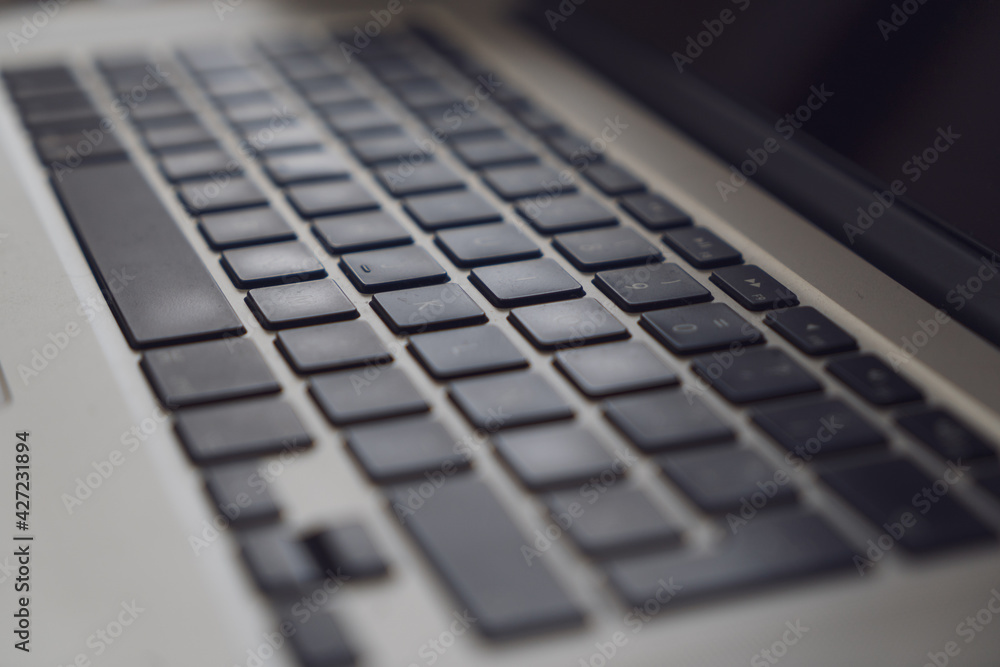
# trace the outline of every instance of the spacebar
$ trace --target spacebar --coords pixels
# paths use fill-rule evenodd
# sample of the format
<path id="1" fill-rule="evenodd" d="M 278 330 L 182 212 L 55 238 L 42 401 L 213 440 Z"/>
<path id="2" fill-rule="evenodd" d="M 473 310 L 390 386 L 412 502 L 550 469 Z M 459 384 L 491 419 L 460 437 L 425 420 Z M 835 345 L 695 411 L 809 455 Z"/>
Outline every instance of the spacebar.
<path id="1" fill-rule="evenodd" d="M 533 544 L 524 538 L 491 490 L 474 474 L 463 474 L 448 479 L 431 494 L 423 494 L 425 483 L 420 489 L 407 487 L 391 491 L 389 495 L 395 513 L 408 529 L 465 608 L 454 610 L 456 618 L 460 618 L 486 636 L 497 639 L 576 625 L 582 622 L 583 616 L 548 570 L 544 556 L 523 547 Z"/>
<path id="2" fill-rule="evenodd" d="M 141 348 L 245 333 L 243 326 L 217 284 L 145 178 L 130 161 L 85 165 L 52 177 L 53 184 L 103 292 L 131 346 Z"/>

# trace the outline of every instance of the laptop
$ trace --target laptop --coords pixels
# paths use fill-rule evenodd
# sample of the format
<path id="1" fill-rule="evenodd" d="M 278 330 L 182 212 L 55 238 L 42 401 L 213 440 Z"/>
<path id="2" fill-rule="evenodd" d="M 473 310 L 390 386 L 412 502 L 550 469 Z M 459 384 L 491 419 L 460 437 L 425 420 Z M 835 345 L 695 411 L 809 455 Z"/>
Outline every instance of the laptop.
<path id="1" fill-rule="evenodd" d="M 3 322 L 0 332 L 3 520 L 0 577 L 4 666 L 462 666 L 996 665 L 1000 651 L 1000 451 L 1000 239 L 994 216 L 997 7 L 990 3 L 721 1 L 717 3 L 574 1 L 464 3 L 46 2 L 5 4 L 0 55 L 0 256 Z"/>

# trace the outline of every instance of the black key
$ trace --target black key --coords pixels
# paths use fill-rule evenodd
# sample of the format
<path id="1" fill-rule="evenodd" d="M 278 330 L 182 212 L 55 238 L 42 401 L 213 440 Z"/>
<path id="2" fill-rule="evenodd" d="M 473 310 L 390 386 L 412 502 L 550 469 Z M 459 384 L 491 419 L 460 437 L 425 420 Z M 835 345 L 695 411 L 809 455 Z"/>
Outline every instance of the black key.
<path id="1" fill-rule="evenodd" d="M 572 175 L 566 170 L 560 172 L 546 165 L 528 165 L 491 168 L 483 171 L 483 181 L 503 199 L 514 200 L 545 194 L 553 197 L 553 202 L 557 201 L 559 196 L 576 190 Z"/>
<path id="2" fill-rule="evenodd" d="M 77 159 L 81 165 L 99 161 L 108 161 L 126 158 L 125 148 L 115 135 L 87 128 L 83 130 L 54 134 L 42 134 L 36 138 L 35 145 L 41 159 L 52 171 L 61 170 L 67 164 L 73 164 Z M 89 148 L 89 155 L 81 156 L 79 150 L 82 146 Z"/>
<path id="3" fill-rule="evenodd" d="M 246 132 L 244 136 L 249 145 L 266 156 L 292 151 L 304 151 L 313 153 L 319 150 L 325 137 L 313 127 L 296 122 L 279 127 L 272 131 L 270 126 L 263 126 Z"/>
<path id="4" fill-rule="evenodd" d="M 725 242 L 708 229 L 701 227 L 683 227 L 666 232 L 663 237 L 664 242 L 695 268 L 706 269 L 742 263 L 743 259 L 741 253 Z"/>
<path id="5" fill-rule="evenodd" d="M 183 181 L 208 178 L 217 173 L 222 174 L 236 175 L 242 172 L 240 164 L 227 153 L 217 148 L 213 149 L 173 153 L 162 156 L 160 160 L 160 167 L 167 179 L 174 183 Z"/>
<path id="6" fill-rule="evenodd" d="M 543 350 L 570 348 L 629 337 L 628 330 L 596 300 L 590 297 L 550 304 L 543 304 L 514 309 L 507 318 L 536 347 Z"/>
<path id="7" fill-rule="evenodd" d="M 782 505 L 794 501 L 796 494 L 794 486 L 790 484 L 791 477 L 786 471 L 777 469 L 754 451 L 727 446 L 710 446 L 666 454 L 657 458 L 657 462 L 665 474 L 702 510 L 709 513 L 738 513 L 744 507 L 749 507 L 751 511 Z"/>
<path id="8" fill-rule="evenodd" d="M 402 371 L 391 366 L 372 369 L 367 373 L 357 370 L 349 370 L 313 376 L 310 380 L 309 387 L 311 393 L 331 423 L 338 426 L 366 421 L 379 420 L 425 412 L 431 409 L 421 394 Z"/>
<path id="9" fill-rule="evenodd" d="M 322 611 L 311 614 L 304 623 L 301 618 L 301 608 L 295 609 L 293 604 L 295 610 L 285 615 L 282 626 L 287 624 L 297 630 L 288 638 L 302 667 L 353 667 L 356 663 L 356 657 L 340 628 L 329 614 Z"/>
<path id="10" fill-rule="evenodd" d="M 854 552 L 819 516 L 797 512 L 782 512 L 777 514 L 758 516 L 723 541 L 708 554 L 679 552 L 675 555 L 652 554 L 618 561 L 609 565 L 607 571 L 612 585 L 628 606 L 642 606 L 652 599 L 660 601 L 670 600 L 671 605 L 690 600 L 753 587 L 761 587 L 779 582 L 851 567 Z"/>
<path id="11" fill-rule="evenodd" d="M 306 542 L 317 561 L 329 571 L 334 572 L 346 579 L 364 579 L 384 576 L 388 571 L 388 566 L 363 525 L 359 523 L 350 523 L 331 527 L 309 536 Z"/>
<path id="12" fill-rule="evenodd" d="M 242 527 L 264 524 L 276 521 L 280 515 L 280 508 L 270 493 L 254 462 L 245 462 L 207 468 L 204 472 L 206 490 L 218 509 L 233 526 Z"/>
<path id="13" fill-rule="evenodd" d="M 653 230 L 660 230 L 681 227 L 690 226 L 692 221 L 690 216 L 667 199 L 655 193 L 638 193 L 624 196 L 619 202 L 621 207 L 648 229 Z"/>
<path id="14" fill-rule="evenodd" d="M 742 265 L 718 269 L 711 274 L 710 280 L 745 308 L 756 311 L 790 307 L 798 305 L 798 300 L 795 294 L 756 265 Z"/>
<path id="15" fill-rule="evenodd" d="M 263 592 L 275 597 L 298 597 L 311 591 L 310 589 L 322 580 L 323 575 L 305 545 L 294 537 L 286 526 L 275 526 L 243 532 L 239 537 L 242 556 L 256 583 Z"/>
<path id="16" fill-rule="evenodd" d="M 326 118 L 332 129 L 338 134 L 347 138 L 355 138 L 387 131 L 391 131 L 398 128 L 398 120 L 392 115 L 380 107 L 371 109 L 352 111 L 345 113 L 328 113 Z"/>
<path id="17" fill-rule="evenodd" d="M 271 179 L 278 185 L 285 185 L 302 182 L 343 178 L 349 178 L 350 168 L 342 157 L 330 151 L 311 151 L 284 155 L 272 155 L 266 158 L 264 166 Z"/>
<path id="18" fill-rule="evenodd" d="M 242 94 L 259 90 L 266 90 L 269 86 L 260 72 L 254 69 L 240 67 L 242 68 L 231 68 L 209 71 L 202 74 L 201 81 L 203 86 L 210 96 L 214 96 Z"/>
<path id="19" fill-rule="evenodd" d="M 897 423 L 945 459 L 950 461 L 971 460 L 997 456 L 997 451 L 979 436 L 943 409 L 922 408 L 921 410 L 897 417 Z"/>
<path id="20" fill-rule="evenodd" d="M 585 428 L 576 423 L 549 425 L 511 430 L 496 434 L 492 438 L 495 449 L 508 466 L 528 489 L 537 491 L 582 484 L 592 479 L 611 476 L 612 479 L 622 476 L 632 462 L 625 462 L 614 456 Z"/>
<path id="21" fill-rule="evenodd" d="M 418 197 L 406 200 L 404 208 L 425 231 L 432 231 L 445 228 L 477 224 L 501 220 L 502 216 L 496 208 L 477 193 L 468 191 Z"/>
<path id="22" fill-rule="evenodd" d="M 566 162 L 580 168 L 592 162 L 603 160 L 603 155 L 595 151 L 589 142 L 578 136 L 570 133 L 556 133 L 547 135 L 542 138 L 553 151 Z"/>
<path id="23" fill-rule="evenodd" d="M 394 87 L 396 93 L 404 104 L 414 109 L 446 107 L 461 103 L 461 97 L 436 80 L 423 79 L 408 82 Z"/>
<path id="24" fill-rule="evenodd" d="M 171 408 L 279 392 L 281 388 L 274 378 L 252 340 L 244 338 L 229 338 L 222 340 L 197 343 L 148 351 L 143 355 L 141 364 L 151 384 L 164 405 Z"/>
<path id="25" fill-rule="evenodd" d="M 486 115 L 476 112 L 467 115 L 450 113 L 451 109 L 447 109 L 443 112 L 439 110 L 426 110 L 420 114 L 432 137 L 436 140 L 441 141 L 457 137 L 467 137 L 477 135 L 501 135 L 503 130 L 499 125 Z"/>
<path id="26" fill-rule="evenodd" d="M 209 130 L 198 122 L 189 123 L 150 128 L 144 131 L 143 135 L 146 145 L 151 151 L 159 153 L 182 148 L 203 147 L 211 147 L 216 145 L 215 137 Z"/>
<path id="27" fill-rule="evenodd" d="M 492 432 L 499 429 L 572 418 L 573 410 L 544 378 L 530 371 L 519 371 L 510 373 L 457 381 L 451 384 L 449 394 L 473 426 Z"/>
<path id="28" fill-rule="evenodd" d="M 535 106 L 528 105 L 528 106 L 511 109 L 514 116 L 531 131 L 540 134 L 557 133 L 561 133 L 563 129 L 561 123 L 557 119 L 547 112 Z"/>
<path id="29" fill-rule="evenodd" d="M 390 167 L 383 167 L 376 170 L 375 175 L 388 192 L 397 197 L 404 197 L 426 193 L 465 188 L 465 181 L 449 167 L 441 163 L 435 162 L 427 162 L 405 169 L 398 165 Z"/>
<path id="30" fill-rule="evenodd" d="M 994 538 L 992 531 L 948 494 L 952 484 L 958 482 L 964 474 L 963 468 L 952 464 L 940 479 L 932 480 L 912 463 L 902 459 L 891 459 L 856 467 L 821 472 L 821 478 L 855 507 L 873 524 L 908 551 L 919 554 L 942 550 L 964 543 Z"/>
<path id="31" fill-rule="evenodd" d="M 745 346 L 760 344 L 765 341 L 764 335 L 727 305 L 718 303 L 706 303 L 654 311 L 643 314 L 639 323 L 663 344 L 676 354 L 688 354 L 726 348 L 739 349 Z"/>
<path id="32" fill-rule="evenodd" d="M 634 230 L 624 227 L 609 228 L 558 235 L 553 241 L 553 246 L 558 250 L 580 271 L 591 272 L 641 264 L 653 264 L 663 259 L 662 253 Z"/>
<path id="33" fill-rule="evenodd" d="M 506 308 L 575 298 L 584 295 L 583 287 L 555 261 L 548 258 L 531 260 L 501 265 L 476 268 L 472 270 L 469 279 L 496 307 Z"/>
<path id="34" fill-rule="evenodd" d="M 854 410 L 838 399 L 820 398 L 799 399 L 784 403 L 756 408 L 750 414 L 752 420 L 792 455 L 808 462 L 817 456 L 861 450 L 884 444 L 886 439 L 879 431 Z"/>
<path id="35" fill-rule="evenodd" d="M 377 483 L 393 482 L 411 478 L 422 478 L 424 474 L 439 471 L 449 476 L 458 471 L 469 467 L 469 460 L 462 452 L 458 440 L 451 436 L 443 426 L 427 417 L 416 417 L 358 426 L 350 429 L 345 436 L 347 444 L 370 478 Z"/>
<path id="36" fill-rule="evenodd" d="M 747 349 L 739 356 L 733 355 L 731 365 L 720 361 L 717 355 L 708 355 L 695 358 L 692 363 L 693 370 L 727 399 L 736 404 L 771 399 L 823 390 L 822 385 L 786 353 L 778 348 L 764 347 Z"/>
<path id="37" fill-rule="evenodd" d="M 713 295 L 679 266 L 673 263 L 653 263 L 640 267 L 602 271 L 595 276 L 593 283 L 623 310 L 634 312 L 698 303 L 713 300 Z"/>
<path id="38" fill-rule="evenodd" d="M 63 90 L 77 88 L 78 85 L 74 76 L 67 67 L 61 65 L 36 67 L 28 69 L 4 69 L 2 75 L 13 97 L 17 98 Z"/>
<path id="39" fill-rule="evenodd" d="M 709 409 L 695 394 L 676 389 L 666 389 L 609 399 L 602 404 L 606 417 L 640 449 L 649 452 L 730 440 L 733 436 L 732 430 Z"/>
<path id="40" fill-rule="evenodd" d="M 628 341 L 586 348 L 560 351 L 555 356 L 555 365 L 588 397 L 601 397 L 617 394 L 661 387 L 676 384 L 678 380 L 676 373 L 662 361 L 644 343 Z"/>
<path id="41" fill-rule="evenodd" d="M 567 596 L 544 562 L 527 562 L 521 551 L 522 546 L 531 543 L 512 521 L 504 507 L 485 483 L 472 474 L 448 479 L 417 511 L 406 512 L 408 500 L 406 488 L 390 493 L 390 500 L 401 520 L 464 607 L 477 619 L 475 628 L 485 636 L 497 639 L 579 625 L 583 619 L 582 614 Z"/>
<path id="42" fill-rule="evenodd" d="M 288 190 L 288 199 L 302 217 L 309 218 L 376 209 L 380 207 L 378 200 L 366 189 L 361 185 L 352 181 L 336 181 L 291 186 Z"/>
<path id="43" fill-rule="evenodd" d="M 137 348 L 245 333 L 245 329 L 214 280 L 155 193 L 135 166 L 128 162 L 77 167 L 53 183 L 101 288 L 131 346 Z"/>
<path id="44" fill-rule="evenodd" d="M 483 323 L 488 320 L 486 314 L 468 295 L 460 286 L 454 283 L 448 283 L 438 286 L 428 286 L 405 290 L 379 293 L 371 300 L 371 306 L 396 334 L 416 334 L 434 330 L 466 326 Z"/>
<path id="45" fill-rule="evenodd" d="M 216 182 L 216 180 L 185 183 L 180 186 L 178 192 L 182 201 L 189 211 L 194 214 L 200 214 L 218 211 L 264 205 L 268 203 L 266 196 L 261 192 L 253 182 L 241 177 L 232 177 L 228 181 Z"/>
<path id="46" fill-rule="evenodd" d="M 435 379 L 444 380 L 467 376 L 526 367 L 529 363 L 498 327 L 487 325 L 415 336 L 410 339 L 409 349 Z"/>
<path id="47" fill-rule="evenodd" d="M 456 142 L 451 146 L 460 159 L 468 166 L 473 169 L 508 164 L 528 162 L 537 162 L 537 157 L 534 152 L 519 142 L 506 136 L 492 137 L 487 136 L 467 139 Z"/>
<path id="48" fill-rule="evenodd" d="M 424 248 L 413 246 L 406 247 L 392 248 L 347 254 L 342 256 L 339 265 L 358 290 L 367 294 L 422 286 L 446 282 L 449 275 Z"/>
<path id="49" fill-rule="evenodd" d="M 585 495 L 576 490 L 552 494 L 547 501 L 552 512 L 558 515 L 576 516 L 568 531 L 573 540 L 584 553 L 595 558 L 607 558 L 634 552 L 661 549 L 675 545 L 679 540 L 679 534 L 640 489 L 630 486 L 616 485 L 607 487 L 599 496 Z"/>
<path id="50" fill-rule="evenodd" d="M 175 425 L 178 434 L 191 460 L 198 465 L 210 465 L 240 459 L 274 455 L 307 448 L 312 444 L 312 438 L 305 430 L 291 406 L 278 398 L 261 398 L 186 409 L 178 412 Z"/>
<path id="51" fill-rule="evenodd" d="M 229 250 L 222 253 L 222 264 L 233 281 L 236 287 L 242 289 L 310 280 L 325 277 L 327 272 L 306 245 L 298 241 L 291 241 Z"/>
<path id="52" fill-rule="evenodd" d="M 570 195 L 555 196 L 543 206 L 541 202 L 530 201 L 521 203 L 517 207 L 518 212 L 541 234 L 553 234 L 570 231 L 617 225 L 617 219 L 614 213 L 595 200 L 585 195 Z"/>
<path id="53" fill-rule="evenodd" d="M 313 221 L 313 230 L 328 252 L 335 255 L 360 251 L 377 249 L 412 243 L 412 238 L 406 229 L 388 212 L 379 210 L 324 218 L 318 218 Z"/>
<path id="54" fill-rule="evenodd" d="M 890 368 L 876 356 L 869 354 L 859 354 L 844 358 L 839 358 L 828 363 L 826 367 L 828 371 L 846 384 L 868 402 L 883 406 L 922 400 L 923 396 L 922 392 Z"/>
<path id="55" fill-rule="evenodd" d="M 615 196 L 644 191 L 646 186 L 642 181 L 619 165 L 604 161 L 590 164 L 582 172 L 587 179 L 605 194 L 609 196 Z"/>
<path id="56" fill-rule="evenodd" d="M 337 284 L 331 280 L 316 280 L 312 281 L 252 289 L 244 299 L 263 327 L 269 329 L 278 329 L 351 319 L 358 317 L 358 312 L 354 305 Z"/>
<path id="57" fill-rule="evenodd" d="M 824 355 L 856 349 L 857 344 L 855 339 L 813 307 L 803 306 L 799 307 L 769 312 L 764 316 L 764 322 L 803 352 L 812 355 Z"/>
<path id="58" fill-rule="evenodd" d="M 406 133 L 381 136 L 365 136 L 351 141 L 351 148 L 360 161 L 368 166 L 386 162 L 396 163 L 400 160 L 409 160 L 415 162 L 426 159 L 426 151 L 420 147 L 414 138 Z"/>
<path id="59" fill-rule="evenodd" d="M 302 374 L 360 366 L 376 367 L 388 363 L 393 358 L 379 341 L 371 327 L 365 321 L 326 324 L 280 331 L 275 342 L 296 372 Z"/>
<path id="60" fill-rule="evenodd" d="M 466 268 L 530 259 L 541 256 L 541 249 L 515 226 L 507 223 L 481 225 L 471 228 L 444 230 L 436 234 L 436 243 L 448 256 L 457 267 Z"/>
<path id="61" fill-rule="evenodd" d="M 213 249 L 222 250 L 239 247 L 292 240 L 296 238 L 296 234 L 284 219 L 277 212 L 270 208 L 249 209 L 202 215 L 199 228 Z"/>

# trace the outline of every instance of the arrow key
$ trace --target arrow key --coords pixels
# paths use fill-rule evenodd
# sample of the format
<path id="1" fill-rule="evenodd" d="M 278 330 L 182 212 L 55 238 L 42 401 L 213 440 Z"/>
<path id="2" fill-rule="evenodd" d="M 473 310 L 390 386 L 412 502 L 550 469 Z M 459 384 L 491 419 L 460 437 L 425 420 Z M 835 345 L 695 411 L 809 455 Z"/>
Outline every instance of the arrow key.
<path id="1" fill-rule="evenodd" d="M 810 355 L 824 355 L 856 349 L 857 344 L 854 338 L 813 307 L 804 306 L 780 311 L 772 311 L 765 315 L 764 322 L 803 352 Z"/>

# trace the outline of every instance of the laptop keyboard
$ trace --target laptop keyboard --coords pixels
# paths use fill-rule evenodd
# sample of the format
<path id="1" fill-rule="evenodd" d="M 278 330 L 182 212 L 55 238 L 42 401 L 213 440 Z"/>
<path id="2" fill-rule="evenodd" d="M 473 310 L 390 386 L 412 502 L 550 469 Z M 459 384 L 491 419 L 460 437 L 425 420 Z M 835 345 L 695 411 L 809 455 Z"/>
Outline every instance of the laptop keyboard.
<path id="1" fill-rule="evenodd" d="M 283 523 L 279 501 L 251 483 L 260 459 L 314 443 L 235 311 L 245 306 L 268 332 L 329 423 L 338 427 L 362 474 L 384 489 L 388 506 L 486 636 L 496 640 L 581 625 L 588 613 L 552 574 L 559 561 L 532 562 L 523 549 L 531 544 L 461 444 L 435 417 L 436 410 L 456 409 L 472 427 L 490 435 L 495 454 L 540 509 L 607 578 L 608 588 L 627 606 L 696 598 L 854 566 L 854 543 L 802 499 L 802 486 L 819 483 L 839 496 L 876 530 L 904 521 L 900 547 L 914 555 L 994 538 L 995 529 L 959 499 L 936 492 L 941 484 L 841 397 L 848 392 L 898 418 L 900 427 L 940 463 L 975 464 L 969 480 L 995 495 L 1000 485 L 997 450 L 872 354 L 858 353 L 855 338 L 712 232 L 539 106 L 440 38 L 422 31 L 377 39 L 349 66 L 334 43 L 273 40 L 252 46 L 183 48 L 177 53 L 194 86 L 138 57 L 97 62 L 105 85 L 161 170 L 162 186 L 172 188 L 246 303 L 229 302 L 175 221 L 75 74 L 65 65 L 3 72 L 7 87 L 108 302 L 158 399 L 175 413 L 176 430 L 190 460 L 203 470 L 209 499 L 237 527 L 242 556 L 253 579 L 283 618 L 290 602 L 334 571 L 362 578 L 383 578 L 393 565 L 358 523 L 300 536 Z M 705 550 L 687 539 L 694 526 L 676 524 L 627 473 L 638 458 L 647 458 L 721 537 Z M 577 411 L 512 343 L 518 336 L 549 356 L 571 391 L 594 403 L 629 446 L 611 449 L 576 419 Z M 366 647 L 350 645 L 329 616 L 320 615 L 292 639 L 304 665 L 350 665 Z M 454 403 L 436 407 L 395 361 L 358 309 L 370 307 Z M 190 100 L 204 96 L 228 124 L 243 154 L 236 160 Z M 747 420 L 767 436 L 776 458 L 739 445 L 732 424 Z M 249 172 L 256 169 L 281 190 L 301 220 L 286 221 Z M 288 111 L 279 81 L 324 122 L 315 124 Z M 400 206 L 390 209 L 356 176 L 366 170 Z M 790 468 L 811 467 L 821 481 L 805 481 L 772 462 L 782 457 Z M 312 232 L 331 257 L 318 257 L 298 236 Z M 823 378 L 800 363 L 808 357 L 829 357 Z M 730 406 L 722 412 L 698 395 L 716 391 Z M 464 171 L 434 159 L 437 151 L 451 151 Z M 632 318 L 649 334 L 633 337 L 622 323 Z M 506 312 L 507 322 L 480 307 L 479 298 Z M 688 363 L 697 377 L 692 387 L 677 371 Z M 762 514 L 751 522 L 740 517 L 748 502 Z M 433 235 L 435 253 L 412 240 Z M 799 352 L 768 342 L 774 332 Z M 468 188 L 478 179 L 493 196 Z M 386 90 L 401 104 L 379 102 Z"/>

